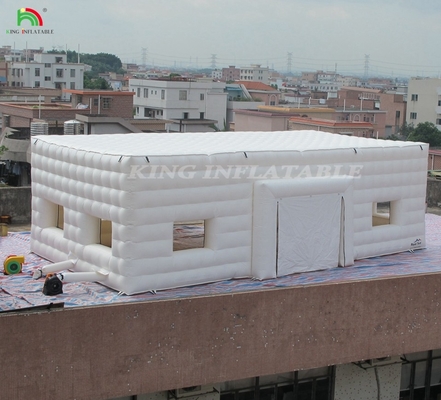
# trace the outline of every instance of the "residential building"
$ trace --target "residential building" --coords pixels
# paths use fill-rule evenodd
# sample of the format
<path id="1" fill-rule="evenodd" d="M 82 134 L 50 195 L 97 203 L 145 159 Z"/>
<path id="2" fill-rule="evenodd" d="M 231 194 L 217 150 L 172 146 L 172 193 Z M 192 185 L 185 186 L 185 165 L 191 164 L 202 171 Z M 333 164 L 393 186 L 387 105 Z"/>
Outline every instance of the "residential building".
<path id="1" fill-rule="evenodd" d="M 406 119 L 407 123 L 415 126 L 419 124 L 419 123 L 430 122 L 436 125 L 438 129 L 441 129 L 441 78 L 418 78 L 410 78 L 408 86 L 407 104 Z"/>
<path id="2" fill-rule="evenodd" d="M 301 78 L 302 82 L 311 82 L 309 83 L 317 82 L 318 72 L 302 72 Z"/>
<path id="3" fill-rule="evenodd" d="M 291 116 L 289 113 L 279 112 L 277 110 L 265 112 L 254 109 L 250 110 L 242 109 L 235 110 L 234 124 L 231 125 L 231 129 L 237 131 L 262 131 L 271 132 L 288 130 L 288 123 Z"/>
<path id="4" fill-rule="evenodd" d="M 254 101 L 264 102 L 265 105 L 276 106 L 279 104 L 281 93 L 279 90 L 262 82 L 250 81 L 242 81 L 242 80 L 235 83 L 242 85 L 250 95 Z"/>
<path id="5" fill-rule="evenodd" d="M 42 53 L 34 55 L 34 61 L 30 62 L 10 62 L 9 65 L 8 85 L 14 87 L 24 87 L 37 88 L 42 87 L 46 88 L 67 89 L 77 89 L 81 90 L 83 88 L 84 64 L 68 63 L 66 54 L 54 54 Z M 65 91 L 61 97 L 65 100 L 69 100 L 69 94 Z"/>
<path id="6" fill-rule="evenodd" d="M 235 130 L 234 125 L 235 117 L 237 110 L 253 110 L 257 109 L 257 107 L 266 104 L 262 101 L 255 101 L 249 92 L 243 84 L 227 84 L 225 89 L 228 97 L 227 106 L 227 114 L 226 125 L 229 130 Z"/>
<path id="7" fill-rule="evenodd" d="M 281 130 L 288 130 L 288 122 L 283 129 L 278 124 L 274 125 L 272 121 L 262 124 L 262 118 L 266 121 L 278 118 L 283 115 L 290 117 L 298 117 L 330 120 L 342 123 L 360 122 L 372 124 L 373 130 L 372 137 L 384 138 L 386 116 L 386 112 L 378 110 L 336 109 L 332 108 L 306 107 L 259 106 L 258 110 L 236 111 L 235 120 L 235 131 Z M 274 127 L 274 129 L 266 129 L 265 125 L 267 128 Z"/>
<path id="8" fill-rule="evenodd" d="M 263 67 L 259 64 L 252 64 L 252 65 L 240 68 L 240 81 L 256 81 L 261 82 L 267 84 L 269 83 L 269 67 Z"/>
<path id="9" fill-rule="evenodd" d="M 71 107 L 74 109 L 87 109 L 89 114 L 101 115 L 108 117 L 133 118 L 133 98 L 135 93 L 128 91 L 98 90 L 92 90 L 88 89 L 82 90 L 74 90 L 66 89 L 63 91 L 71 95 Z"/>
<path id="10" fill-rule="evenodd" d="M 211 131 L 216 129 L 223 130 L 226 126 L 227 94 L 225 90 L 225 83 L 208 80 L 204 81 L 180 78 L 171 80 L 167 79 L 150 80 L 138 79 L 130 79 L 129 84 L 130 91 L 134 92 L 135 118 L 156 118 L 174 121 L 170 126 L 171 131 L 184 132 Z"/>
<path id="11" fill-rule="evenodd" d="M 349 110 L 353 111 L 355 110 L 372 111 L 377 110 L 386 112 L 385 120 L 384 133 L 382 128 L 379 127 L 380 137 L 387 137 L 397 133 L 403 125 L 405 121 L 406 109 L 406 103 L 403 94 L 392 93 L 387 93 L 382 90 L 376 89 L 359 88 L 353 87 L 344 87 L 339 90 L 337 99 L 328 99 L 327 103 L 329 107 L 343 109 L 343 111 Z"/>
<path id="12" fill-rule="evenodd" d="M 222 81 L 229 82 L 237 81 L 240 80 L 241 71 L 240 69 L 235 67 L 236 66 L 230 66 L 227 68 L 223 68 L 222 71 Z"/>
<path id="13" fill-rule="evenodd" d="M 302 117 L 289 117 L 288 128 L 290 130 L 314 130 L 360 137 L 374 137 L 374 128 L 371 122 L 336 121 L 325 119 Z"/>
<path id="14" fill-rule="evenodd" d="M 222 78 L 222 70 L 220 69 L 214 69 L 211 73 L 211 78 L 214 80 L 221 80 Z"/>
<path id="15" fill-rule="evenodd" d="M 7 86 L 8 67 L 8 63 L 4 61 L 0 61 L 0 86 Z"/>

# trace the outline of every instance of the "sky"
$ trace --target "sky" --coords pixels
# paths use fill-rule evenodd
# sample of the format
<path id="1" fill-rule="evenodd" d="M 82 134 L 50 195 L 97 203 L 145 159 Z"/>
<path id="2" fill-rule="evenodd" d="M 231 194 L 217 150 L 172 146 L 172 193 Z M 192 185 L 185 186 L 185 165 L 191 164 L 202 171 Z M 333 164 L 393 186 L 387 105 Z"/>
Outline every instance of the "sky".
<path id="1" fill-rule="evenodd" d="M 441 0 L 124 0 L 0 0 L 0 46 L 9 45 L 18 49 L 33 48 L 78 50 L 82 53 L 109 53 L 117 55 L 123 63 L 131 62 L 158 67 L 198 68 L 225 67 L 232 64 L 238 67 L 259 64 L 284 72 L 324 70 L 347 74 L 365 75 L 366 68 L 369 76 L 441 76 L 441 52 L 438 44 L 441 37 Z M 29 20 L 23 20 L 20 27 L 17 23 L 17 10 L 25 7 L 32 8 L 42 16 L 43 26 L 31 26 Z M 7 33 L 7 30 L 22 29 L 50 29 L 50 34 L 33 34 Z"/>

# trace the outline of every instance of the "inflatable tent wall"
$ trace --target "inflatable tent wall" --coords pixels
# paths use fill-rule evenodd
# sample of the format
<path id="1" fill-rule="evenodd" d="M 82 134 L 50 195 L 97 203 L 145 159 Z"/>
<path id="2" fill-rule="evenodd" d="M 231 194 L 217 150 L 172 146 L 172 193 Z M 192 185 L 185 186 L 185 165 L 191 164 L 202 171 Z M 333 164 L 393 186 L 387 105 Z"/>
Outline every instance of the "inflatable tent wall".
<path id="1" fill-rule="evenodd" d="M 74 270 L 78 272 L 101 272 L 104 285 L 129 294 L 243 277 L 266 279 L 295 273 L 350 265 L 358 259 L 425 247 L 425 203 L 428 145 L 420 143 L 368 139 L 313 131 L 286 131 L 282 132 L 251 132 L 118 134 L 89 136 L 39 136 L 32 139 L 32 179 L 33 207 L 31 251 L 53 262 L 66 260 L 70 252 L 77 259 Z M 187 221 L 203 221 L 203 247 L 178 251 L 173 249 L 173 232 L 175 224 Z"/>

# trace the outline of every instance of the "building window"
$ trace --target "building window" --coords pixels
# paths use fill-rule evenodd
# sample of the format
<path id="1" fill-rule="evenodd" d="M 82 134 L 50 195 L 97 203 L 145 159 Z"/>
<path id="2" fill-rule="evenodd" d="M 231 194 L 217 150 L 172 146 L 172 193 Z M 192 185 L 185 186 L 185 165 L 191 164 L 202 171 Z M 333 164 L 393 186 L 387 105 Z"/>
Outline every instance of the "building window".
<path id="1" fill-rule="evenodd" d="M 35 68 L 35 77 L 39 77 L 40 75 L 40 68 Z"/>
<path id="2" fill-rule="evenodd" d="M 141 91 L 139 87 L 137 89 L 137 97 L 141 97 Z"/>
<path id="3" fill-rule="evenodd" d="M 99 99 L 98 98 L 94 98 L 93 100 L 93 104 L 94 106 L 98 106 L 99 102 Z"/>
<path id="4" fill-rule="evenodd" d="M 75 82 L 70 82 L 70 89 L 73 89 L 74 91 L 75 87 Z"/>
<path id="5" fill-rule="evenodd" d="M 188 112 L 184 112 L 183 115 L 183 119 L 188 119 L 189 117 L 189 113 Z"/>
<path id="6" fill-rule="evenodd" d="M 148 89 L 146 88 L 144 88 L 143 92 L 144 98 L 148 98 Z"/>
<path id="7" fill-rule="evenodd" d="M 76 70 L 74 69 L 70 69 L 70 77 L 74 78 L 76 74 Z"/>
<path id="8" fill-rule="evenodd" d="M 55 57 L 55 62 L 58 63 L 62 63 L 62 59 L 63 61 L 62 57 Z"/>
<path id="9" fill-rule="evenodd" d="M 204 112 L 200 112 L 200 119 L 204 119 L 205 117 L 205 113 Z"/>
<path id="10" fill-rule="evenodd" d="M 436 119 L 436 125 L 441 125 L 441 119 Z"/>
<path id="11" fill-rule="evenodd" d="M 438 100 L 438 106 L 441 106 L 441 100 Z"/>
<path id="12" fill-rule="evenodd" d="M 59 78 L 63 77 L 63 69 L 56 69 L 56 77 Z"/>
<path id="13" fill-rule="evenodd" d="M 201 93 L 200 96 L 200 100 L 204 100 L 204 93 Z"/>
<path id="14" fill-rule="evenodd" d="M 411 101 L 418 101 L 418 94 L 412 94 L 411 97 Z"/>
<path id="15" fill-rule="evenodd" d="M 102 100 L 102 108 L 105 109 L 110 109 L 111 107 L 111 102 L 112 98 L 108 97 L 103 97 Z"/>
<path id="16" fill-rule="evenodd" d="M 40 81 L 35 81 L 34 86 L 35 88 L 39 88 L 40 86 Z"/>
<path id="17" fill-rule="evenodd" d="M 410 119 L 414 120 L 417 119 L 417 113 L 415 112 L 411 112 L 410 115 Z"/>
<path id="18" fill-rule="evenodd" d="M 165 98 L 165 90 L 161 90 L 161 99 L 164 100 Z"/>
<path id="19" fill-rule="evenodd" d="M 51 66 L 51 64 L 50 63 L 46 63 L 44 64 L 45 68 L 50 68 Z"/>
<path id="20" fill-rule="evenodd" d="M 396 117 L 397 119 L 400 118 L 400 114 L 401 115 L 399 110 L 397 110 L 396 113 Z"/>
<path id="21" fill-rule="evenodd" d="M 179 90 L 179 100 L 187 100 L 187 91 L 185 90 Z"/>

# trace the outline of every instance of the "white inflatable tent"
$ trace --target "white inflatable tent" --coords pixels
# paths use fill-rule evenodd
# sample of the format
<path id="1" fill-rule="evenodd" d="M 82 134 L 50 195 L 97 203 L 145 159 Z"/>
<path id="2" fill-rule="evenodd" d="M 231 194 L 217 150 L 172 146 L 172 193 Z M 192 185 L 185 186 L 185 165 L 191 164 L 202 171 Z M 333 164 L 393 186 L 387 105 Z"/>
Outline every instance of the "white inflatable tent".
<path id="1" fill-rule="evenodd" d="M 249 132 L 120 134 L 88 136 L 39 136 L 32 139 L 32 186 L 33 200 L 31 246 L 33 252 L 53 262 L 66 262 L 69 253 L 73 261 L 62 266 L 124 293 L 130 294 L 243 277 L 266 279 L 295 273 L 350 265 L 358 259 L 425 247 L 425 200 L 428 145 L 419 143 L 368 139 L 314 131 L 286 131 L 282 132 Z M 177 251 L 173 247 L 173 231 L 177 223 L 200 220 L 204 239 L 201 247 Z"/>

